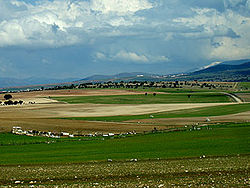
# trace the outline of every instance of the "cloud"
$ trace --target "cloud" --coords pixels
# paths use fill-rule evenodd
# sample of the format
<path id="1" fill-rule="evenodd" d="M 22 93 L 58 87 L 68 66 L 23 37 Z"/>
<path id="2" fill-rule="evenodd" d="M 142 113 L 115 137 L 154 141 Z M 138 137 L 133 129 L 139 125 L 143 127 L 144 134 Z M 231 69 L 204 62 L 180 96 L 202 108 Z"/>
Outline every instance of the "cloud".
<path id="1" fill-rule="evenodd" d="M 103 36 L 107 34 L 109 36 L 114 27 L 127 26 L 131 26 L 142 21 L 142 17 L 135 15 L 136 12 L 147 9 L 150 9 L 154 6 L 146 0 L 93 0 L 89 1 L 75 0 L 76 1 L 68 0 L 64 1 L 58 0 L 50 1 L 46 0 L 42 1 L 41 0 L 34 4 L 26 3 L 25 2 L 12 0 L 8 1 L 0 0 L 0 5 L 2 6 L 0 15 L 5 19 L 0 20 L 0 47 L 8 46 L 41 45 L 41 46 L 58 47 L 89 42 L 91 36 L 94 37 Z"/>
<path id="2" fill-rule="evenodd" d="M 121 52 L 119 52 L 114 56 L 112 57 L 113 61 L 114 59 L 127 61 L 138 62 L 142 62 L 146 63 L 150 61 L 149 60 L 145 55 L 139 55 L 133 52 L 119 51 Z"/>
<path id="3" fill-rule="evenodd" d="M 146 0 L 92 0 L 91 3 L 91 8 L 92 10 L 100 12 L 104 14 L 115 13 L 122 15 L 132 14 L 138 11 L 142 10 L 149 9 L 153 8 L 153 5 Z"/>
<path id="4" fill-rule="evenodd" d="M 169 60 L 170 59 L 165 56 L 157 56 L 141 54 L 134 52 L 122 50 L 114 54 L 109 55 L 103 54 L 105 53 L 98 52 L 95 54 L 95 58 L 96 60 L 107 61 L 113 61 L 126 62 L 143 63 L 148 63 L 146 64 L 155 63 L 164 62 L 168 62 Z"/>
<path id="5" fill-rule="evenodd" d="M 225 10 L 224 12 L 220 12 L 215 9 L 201 8 L 192 8 L 194 15 L 191 17 L 182 17 L 174 19 L 177 24 L 187 28 L 184 30 L 179 30 L 179 32 L 175 33 L 175 37 L 197 40 L 201 40 L 206 41 L 206 46 L 202 46 L 208 50 L 206 56 L 207 58 L 216 59 L 226 59 L 249 58 L 250 43 L 245 41 L 250 41 L 250 35 L 247 33 L 250 29 L 250 18 L 245 16 L 241 14 L 237 11 L 233 11 L 230 9 Z M 233 7 L 237 6 L 238 4 L 242 5 L 243 1 L 238 1 L 238 3 L 233 3 L 233 1 L 225 1 Z M 228 7 L 229 5 L 225 6 Z"/>
<path id="6" fill-rule="evenodd" d="M 0 53 L 6 60 L 10 60 L 18 70 L 35 70 L 37 66 L 44 66 L 44 70 L 48 67 L 43 58 L 56 67 L 65 67 L 65 73 L 61 69 L 61 74 L 68 73 L 68 65 L 73 63 L 77 67 L 84 67 L 84 70 L 92 70 L 95 65 L 101 65 L 105 67 L 107 63 L 114 65 L 113 70 L 119 70 L 120 66 L 130 70 L 145 68 L 156 71 L 173 70 L 178 67 L 178 71 L 184 71 L 193 66 L 200 67 L 211 62 L 232 59 L 250 58 L 249 54 L 250 48 L 250 37 L 249 33 L 250 27 L 250 0 L 204 0 L 200 1 L 190 0 L 48 0 L 0 0 Z M 83 73 L 78 68 L 76 72 Z M 37 62 L 34 66 L 30 62 Z"/>

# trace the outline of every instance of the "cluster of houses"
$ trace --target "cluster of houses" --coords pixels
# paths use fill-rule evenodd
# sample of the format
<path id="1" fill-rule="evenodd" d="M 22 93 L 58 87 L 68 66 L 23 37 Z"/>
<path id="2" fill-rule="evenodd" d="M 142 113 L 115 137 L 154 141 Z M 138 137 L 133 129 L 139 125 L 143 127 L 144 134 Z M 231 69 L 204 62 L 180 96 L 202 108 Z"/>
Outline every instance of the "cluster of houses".
<path id="1" fill-rule="evenodd" d="M 41 131 L 33 130 L 27 130 L 29 131 L 22 130 L 22 128 L 18 126 L 14 126 L 16 127 L 13 127 L 11 132 L 14 134 L 18 135 L 35 136 L 40 136 L 52 138 L 56 138 L 67 137 L 71 138 L 76 137 L 98 137 L 96 136 L 103 137 L 112 137 L 118 135 L 122 136 L 123 135 L 132 135 L 137 133 L 135 131 L 129 132 L 123 134 L 105 133 L 98 133 L 82 135 L 77 135 L 71 134 L 67 132 L 63 132 L 57 133 Z"/>
<path id="2" fill-rule="evenodd" d="M 19 135 L 34 136 L 41 136 L 53 138 L 60 138 L 60 135 L 56 134 L 57 133 L 47 132 L 32 130 L 27 130 L 29 131 L 22 130 L 22 128 L 17 126 L 15 127 L 13 127 L 11 132 L 14 134 Z"/>

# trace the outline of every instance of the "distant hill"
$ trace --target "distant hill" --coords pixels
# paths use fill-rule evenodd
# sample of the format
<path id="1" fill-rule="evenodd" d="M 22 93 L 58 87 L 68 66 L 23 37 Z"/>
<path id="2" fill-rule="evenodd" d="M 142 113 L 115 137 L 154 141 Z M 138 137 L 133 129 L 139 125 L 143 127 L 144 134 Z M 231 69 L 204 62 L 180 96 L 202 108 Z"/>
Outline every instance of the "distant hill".
<path id="1" fill-rule="evenodd" d="M 216 81 L 250 81 L 250 60 L 242 60 L 240 61 L 230 61 L 221 63 L 204 69 L 197 71 L 191 73 L 186 76 L 186 79 L 199 80 L 204 80 L 209 81 L 207 80 Z"/>
<path id="2" fill-rule="evenodd" d="M 240 74 L 242 73 L 240 72 L 245 72 L 242 74 L 245 74 L 247 69 L 250 68 L 250 61 L 242 64 L 236 65 L 229 65 L 222 63 L 205 69 L 193 72 L 192 74 L 191 72 L 191 75 L 195 75 L 207 73 L 215 74 L 224 72 L 231 73 L 229 74 L 236 72 Z"/>
<path id="3" fill-rule="evenodd" d="M 250 62 L 250 59 L 242 59 L 238 60 L 234 60 L 228 61 L 224 61 L 223 64 L 232 65 L 238 65 L 248 62 Z"/>
<path id="4" fill-rule="evenodd" d="M 14 87 L 21 86 L 33 85 L 46 84 L 60 83 L 69 82 L 76 80 L 76 78 L 62 79 L 56 79 L 42 78 L 38 78 L 34 77 L 23 79 L 14 78 L 10 78 L 2 77 L 4 78 L 0 78 L 0 88 Z"/>
<path id="5" fill-rule="evenodd" d="M 80 82 L 91 82 L 120 81 L 135 81 L 133 80 L 140 81 L 169 81 L 180 80 L 187 81 L 191 80 L 210 81 L 249 81 L 250 73 L 250 59 L 243 59 L 241 60 L 237 60 L 221 62 L 215 62 L 201 68 L 197 70 L 188 73 L 180 74 L 176 74 L 161 76 L 163 75 L 152 74 L 139 72 L 129 73 L 122 73 L 114 75 L 96 75 L 82 79 Z"/>
<path id="6" fill-rule="evenodd" d="M 158 75 L 157 74 L 153 74 L 138 72 L 134 72 L 132 73 L 121 73 L 113 75 L 95 75 L 79 80 L 79 82 L 97 82 L 114 81 L 128 81 L 139 80 L 144 81 L 157 79 L 158 77 Z"/>

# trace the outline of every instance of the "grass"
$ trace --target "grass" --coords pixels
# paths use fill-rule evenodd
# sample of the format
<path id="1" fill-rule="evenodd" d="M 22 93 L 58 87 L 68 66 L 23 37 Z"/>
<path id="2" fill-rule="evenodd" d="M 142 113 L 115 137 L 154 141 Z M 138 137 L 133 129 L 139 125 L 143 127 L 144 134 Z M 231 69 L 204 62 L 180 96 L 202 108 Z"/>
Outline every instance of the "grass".
<path id="1" fill-rule="evenodd" d="M 0 133 L 0 146 L 17 146 L 17 147 L 22 145 L 41 144 L 56 143 L 61 142 L 78 141 L 79 139 L 80 138 L 75 137 L 71 138 L 63 137 L 59 139 L 55 138 L 44 137 L 40 136 L 35 136 L 17 135 L 9 133 Z M 83 137 L 85 138 L 81 138 L 81 140 L 87 141 L 92 140 L 99 140 L 102 138 L 100 137 Z"/>
<path id="2" fill-rule="evenodd" d="M 219 88 L 215 89 L 201 88 L 197 88 L 188 86 L 181 88 L 169 88 L 151 87 L 143 87 L 139 86 L 138 88 L 122 88 L 124 87 L 118 88 L 81 88 L 79 89 L 90 90 L 106 90 L 104 89 L 111 90 L 109 89 L 118 90 L 123 90 L 136 91 L 153 92 L 158 92 L 175 93 L 199 93 L 216 92 L 228 92 L 228 89 L 223 89 Z"/>
<path id="3" fill-rule="evenodd" d="M 157 94 L 156 96 L 150 95 L 146 96 L 141 94 L 139 95 L 127 95 L 95 96 L 84 96 L 62 97 L 54 97 L 52 98 L 59 101 L 66 102 L 72 104 L 86 103 L 103 104 L 152 104 L 173 103 L 207 103 L 212 102 L 210 103 L 223 102 L 231 102 L 231 98 L 223 94 L 219 93 L 191 93 L 193 94 L 187 93 L 181 93 L 175 94 L 177 93 L 173 94 Z M 192 95 L 189 99 L 188 95 Z"/>
<path id="4" fill-rule="evenodd" d="M 154 116 L 154 119 L 159 118 L 172 118 L 193 117 L 201 117 L 216 116 L 234 114 L 243 112 L 248 111 L 250 111 L 250 105 L 249 103 L 246 103 L 242 104 L 235 104 L 207 107 L 197 108 L 193 109 L 179 110 L 168 112 L 164 112 L 148 114 L 139 115 L 123 116 L 113 116 L 93 117 L 76 117 L 62 118 L 65 119 L 77 120 L 98 121 L 116 121 L 118 122 L 138 119 L 149 119 L 151 114 L 152 115 Z"/>
<path id="5" fill-rule="evenodd" d="M 47 142 L 52 140 L 54 139 L 43 137 L 30 137 L 22 135 L 18 136 L 17 136 L 13 134 L 5 133 L 1 133 L 0 136 L 0 146 L 14 145 L 18 145 L 33 144 L 38 144 Z"/>
<path id="6" fill-rule="evenodd" d="M 186 87 L 182 88 L 144 88 L 140 87 L 138 88 L 133 90 L 135 90 L 149 92 L 158 92 L 175 93 L 199 93 L 216 92 L 226 92 L 229 90 L 221 89 L 215 89 L 199 88 Z M 125 88 L 128 90 L 130 89 Z"/>
<path id="7" fill-rule="evenodd" d="M 200 131 L 188 131 L 139 135 L 127 138 L 103 140 L 58 142 L 47 144 L 43 143 L 39 144 L 31 144 L 16 146 L 1 146 L 0 159 L 0 165 L 4 165 L 37 164 L 57 164 L 74 163 L 90 161 L 102 161 L 110 158 L 114 160 L 123 160 L 135 158 L 140 159 L 152 159 L 159 158 L 166 159 L 175 158 L 198 157 L 202 155 L 211 156 L 217 156 L 241 154 L 249 154 L 249 143 L 250 123 L 246 123 L 244 124 L 238 124 L 231 126 L 209 127 L 213 129 L 203 129 Z M 6 140 L 9 135 L 5 135 Z M 18 136 L 15 137 L 19 140 Z"/>
<path id="8" fill-rule="evenodd" d="M 238 88 L 242 89 L 240 88 L 244 89 L 248 89 L 249 91 L 250 87 L 250 82 L 239 82 Z"/>

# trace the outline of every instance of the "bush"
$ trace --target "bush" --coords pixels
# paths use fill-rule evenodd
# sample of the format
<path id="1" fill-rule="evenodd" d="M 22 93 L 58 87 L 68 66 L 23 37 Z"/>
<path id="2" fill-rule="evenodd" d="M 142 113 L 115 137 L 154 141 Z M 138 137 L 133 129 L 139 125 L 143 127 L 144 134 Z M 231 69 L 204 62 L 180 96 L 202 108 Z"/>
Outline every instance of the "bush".
<path id="1" fill-rule="evenodd" d="M 8 94 L 7 94 L 5 95 L 4 96 L 5 100 L 8 100 L 12 98 L 12 95 Z"/>

